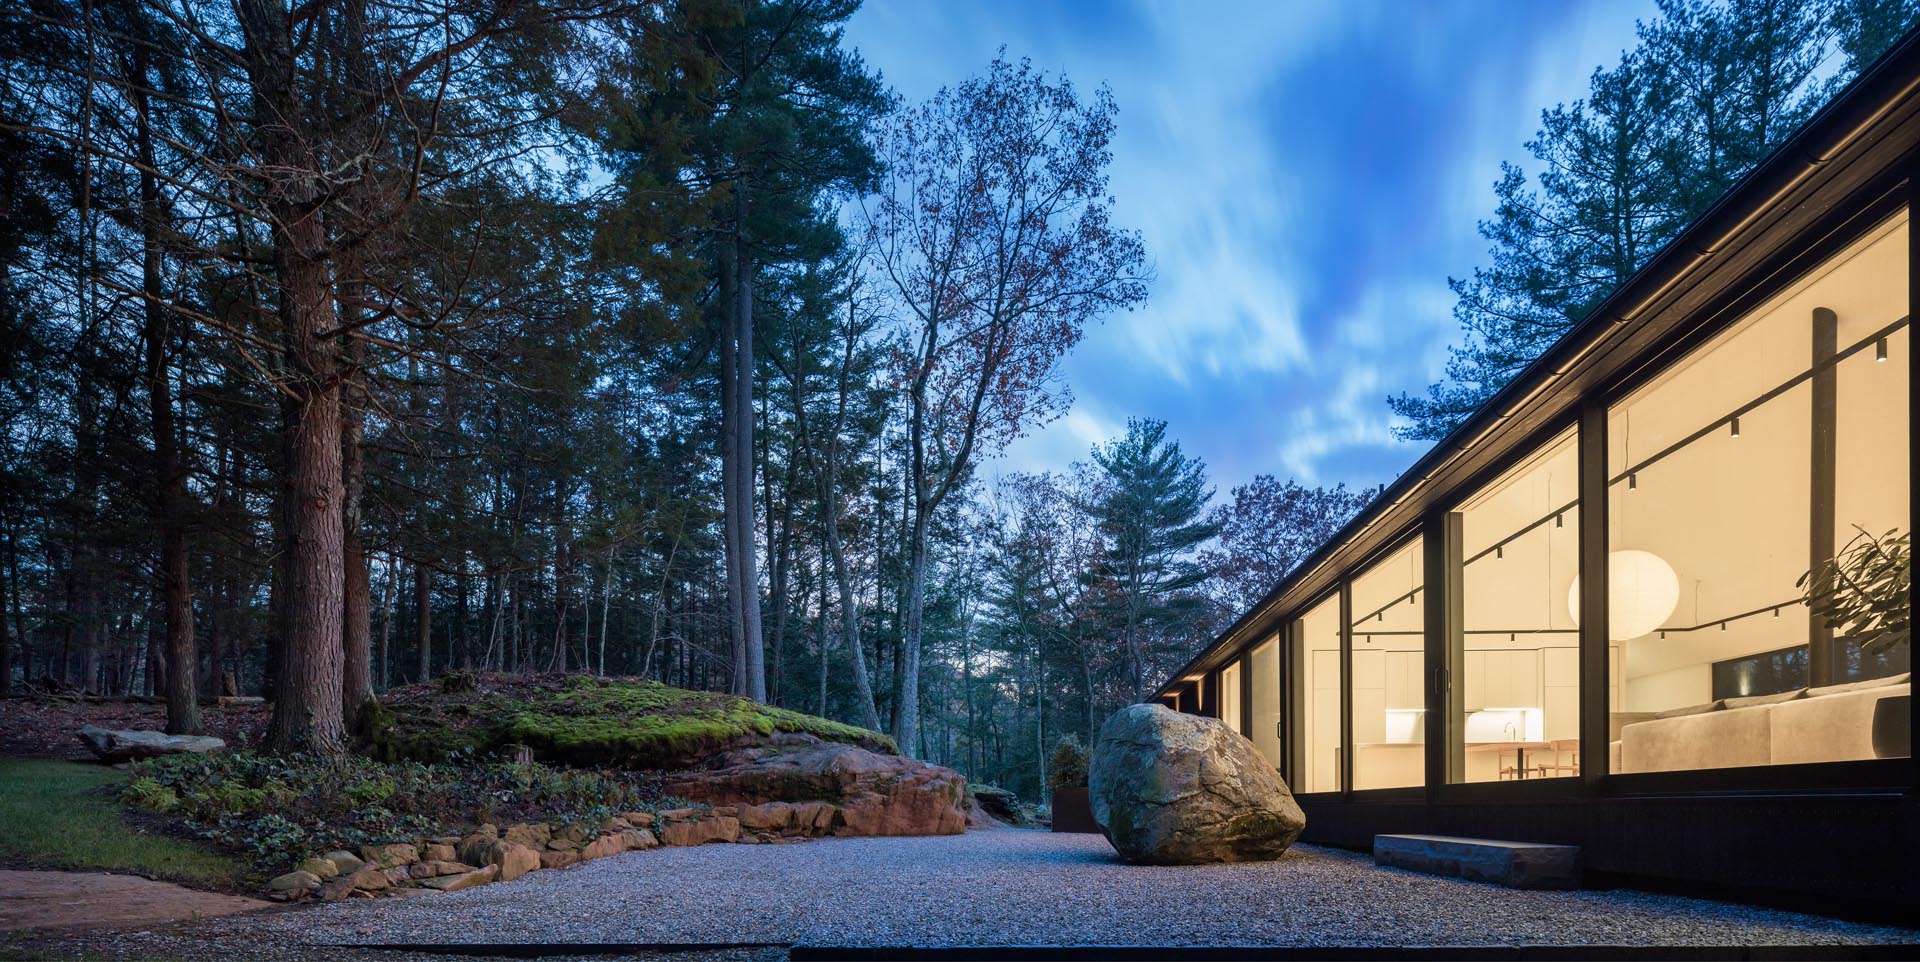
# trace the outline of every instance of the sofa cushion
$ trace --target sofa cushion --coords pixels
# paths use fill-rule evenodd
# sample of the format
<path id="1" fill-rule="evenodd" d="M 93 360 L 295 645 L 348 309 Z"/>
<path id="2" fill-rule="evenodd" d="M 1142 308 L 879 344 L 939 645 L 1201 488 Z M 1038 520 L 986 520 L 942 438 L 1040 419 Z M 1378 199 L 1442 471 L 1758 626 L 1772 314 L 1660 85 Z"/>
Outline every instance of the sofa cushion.
<path id="1" fill-rule="evenodd" d="M 1872 724 L 1876 704 L 1883 698 L 1909 694 L 1912 688 L 1909 682 L 1862 688 L 1783 703 L 1769 708 L 1773 764 L 1788 764 L 1873 759 Z"/>
<path id="2" fill-rule="evenodd" d="M 1817 697 L 1910 683 L 1911 672 L 1890 676 L 1808 689 L 1807 693 L 1809 697 Z"/>
<path id="3" fill-rule="evenodd" d="M 1769 715 L 1784 706 L 1761 705 L 1734 711 L 1706 711 L 1665 717 L 1625 726 L 1621 732 L 1621 772 L 1635 772 L 1728 768 L 1770 764 L 1771 759 Z"/>
<path id="4" fill-rule="evenodd" d="M 1726 706 L 1726 702 L 1723 698 L 1706 703 L 1665 710 L 1655 714 L 1655 719 L 1662 719 L 1689 716 L 1723 710 Z"/>
<path id="5" fill-rule="evenodd" d="M 1790 691 L 1764 695 L 1734 697 L 1723 699 L 1724 707 L 1730 710 L 1761 705 L 1776 704 L 1801 698 L 1807 696 L 1807 689 L 1795 689 Z"/>

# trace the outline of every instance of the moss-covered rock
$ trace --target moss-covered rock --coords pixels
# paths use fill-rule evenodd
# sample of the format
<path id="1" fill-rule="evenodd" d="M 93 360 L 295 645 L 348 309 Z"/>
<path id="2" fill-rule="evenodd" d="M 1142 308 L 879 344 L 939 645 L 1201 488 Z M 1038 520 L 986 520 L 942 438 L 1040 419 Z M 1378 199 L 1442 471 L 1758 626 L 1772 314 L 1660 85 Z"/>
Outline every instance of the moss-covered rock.
<path id="1" fill-rule="evenodd" d="M 642 679 L 572 676 L 460 675 L 458 684 L 429 683 L 392 690 L 366 715 L 365 734 L 376 756 L 386 760 L 438 761 L 464 754 L 487 757 L 508 753 L 509 746 L 526 745 L 539 760 L 586 766 L 622 765 L 637 768 L 676 768 L 710 754 L 784 733 L 799 733 L 895 755 L 893 741 L 877 732 L 720 693 L 689 691 Z"/>

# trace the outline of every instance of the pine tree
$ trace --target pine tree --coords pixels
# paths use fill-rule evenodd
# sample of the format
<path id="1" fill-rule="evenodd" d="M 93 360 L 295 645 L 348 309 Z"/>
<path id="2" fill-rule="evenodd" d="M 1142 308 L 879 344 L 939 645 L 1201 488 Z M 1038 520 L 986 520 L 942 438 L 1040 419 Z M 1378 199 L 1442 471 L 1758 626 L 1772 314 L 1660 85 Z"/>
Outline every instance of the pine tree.
<path id="1" fill-rule="evenodd" d="M 1542 128 L 1526 146 L 1540 172 L 1534 184 L 1517 164 L 1502 164 L 1495 216 L 1479 225 L 1490 244 L 1491 263 L 1466 279 L 1450 279 L 1465 342 L 1450 348 L 1444 379 L 1430 386 L 1426 396 L 1394 395 L 1388 405 L 1408 422 L 1395 430 L 1402 439 L 1439 440 L 1461 423 L 1720 198 L 1735 182 L 1810 117 L 1820 104 L 1915 23 L 1920 7 L 1910 0 L 1661 0 L 1661 17 L 1638 28 L 1639 42 L 1614 68 L 1594 71 L 1588 98 L 1543 111 Z M 1836 45 L 1845 59 L 1824 84 L 1820 75 Z"/>
<path id="2" fill-rule="evenodd" d="M 1212 574 L 1195 553 L 1220 530 L 1218 523 L 1205 516 L 1212 493 L 1202 461 L 1184 456 L 1178 443 L 1167 439 L 1165 421 L 1130 418 L 1126 435 L 1094 450 L 1092 458 L 1104 474 L 1102 486 L 1085 507 L 1096 519 L 1105 544 L 1096 573 L 1112 585 L 1111 609 L 1127 656 L 1134 699 L 1146 697 L 1148 680 L 1168 650 L 1181 651 L 1195 646 L 1207 599 L 1197 590 Z"/>

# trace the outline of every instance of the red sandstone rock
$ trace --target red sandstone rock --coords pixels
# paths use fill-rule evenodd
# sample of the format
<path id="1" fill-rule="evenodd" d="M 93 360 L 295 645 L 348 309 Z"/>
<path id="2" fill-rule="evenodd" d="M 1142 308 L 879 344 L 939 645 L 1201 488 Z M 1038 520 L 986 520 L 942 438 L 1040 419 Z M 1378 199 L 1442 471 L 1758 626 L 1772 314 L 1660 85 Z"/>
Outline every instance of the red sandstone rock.
<path id="1" fill-rule="evenodd" d="M 965 778 L 955 771 L 912 759 L 876 753 L 853 745 L 821 742 L 810 738 L 794 738 L 720 756 L 711 769 L 679 773 L 664 787 L 670 793 L 716 805 L 760 808 L 750 819 L 760 826 L 779 816 L 776 809 L 761 809 L 771 803 L 824 803 L 820 809 L 808 809 L 809 834 L 826 834 L 827 826 L 819 823 L 824 810 L 835 835 L 916 835 L 959 834 L 967 825 Z M 800 827 L 801 817 L 790 809 L 785 816 L 787 826 Z"/>
<path id="2" fill-rule="evenodd" d="M 693 821 L 676 821 L 668 823 L 663 830 L 660 841 L 670 846 L 695 846 L 711 842 L 731 842 L 736 840 L 740 833 L 740 822 L 736 817 L 719 816 Z"/>

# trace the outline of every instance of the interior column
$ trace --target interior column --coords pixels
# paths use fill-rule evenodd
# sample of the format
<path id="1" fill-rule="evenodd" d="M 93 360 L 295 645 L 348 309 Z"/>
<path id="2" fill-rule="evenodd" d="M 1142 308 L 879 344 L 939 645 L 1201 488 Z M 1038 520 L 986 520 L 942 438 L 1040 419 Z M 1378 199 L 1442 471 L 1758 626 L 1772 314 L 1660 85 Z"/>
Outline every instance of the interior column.
<path id="1" fill-rule="evenodd" d="M 1837 314 L 1823 306 L 1812 311 L 1811 447 L 1809 571 L 1817 571 L 1834 558 L 1837 442 L 1837 366 L 1832 362 L 1837 350 Z M 1815 687 L 1833 683 L 1834 637 L 1831 625 L 1817 612 L 1809 611 L 1809 631 L 1808 684 Z"/>

